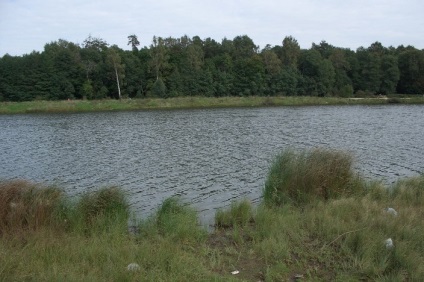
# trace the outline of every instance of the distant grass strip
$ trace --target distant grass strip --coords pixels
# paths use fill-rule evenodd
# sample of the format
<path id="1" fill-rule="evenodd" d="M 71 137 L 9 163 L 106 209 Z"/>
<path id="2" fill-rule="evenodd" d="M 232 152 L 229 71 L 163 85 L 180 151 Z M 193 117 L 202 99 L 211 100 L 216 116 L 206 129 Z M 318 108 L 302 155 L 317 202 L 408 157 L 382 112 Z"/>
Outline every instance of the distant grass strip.
<path id="1" fill-rule="evenodd" d="M 48 113 L 83 112 L 110 111 L 148 110 L 155 109 L 180 109 L 203 108 L 247 107 L 282 106 L 326 105 L 383 104 L 397 103 L 414 104 L 420 104 L 424 103 L 424 98 L 420 96 L 404 98 L 395 97 L 387 99 L 379 98 L 347 98 L 325 97 L 308 97 L 304 96 L 290 97 L 261 97 L 257 96 L 241 97 L 222 97 L 218 98 L 197 96 L 195 97 L 183 97 L 163 99 L 154 98 L 113 100 L 109 99 L 103 100 L 81 100 L 59 101 L 39 101 L 17 102 L 0 102 L 0 114 Z"/>

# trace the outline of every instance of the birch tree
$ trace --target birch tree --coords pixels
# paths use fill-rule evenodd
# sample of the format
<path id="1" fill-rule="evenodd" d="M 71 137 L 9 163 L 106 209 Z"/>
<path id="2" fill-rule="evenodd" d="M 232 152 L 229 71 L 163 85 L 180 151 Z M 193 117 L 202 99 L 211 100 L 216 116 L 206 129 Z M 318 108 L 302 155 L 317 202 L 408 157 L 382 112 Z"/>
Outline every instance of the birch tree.
<path id="1" fill-rule="evenodd" d="M 121 62 L 121 58 L 120 56 L 115 49 L 113 45 L 112 47 L 108 49 L 107 54 L 107 60 L 108 64 L 112 66 L 114 70 L 117 85 L 118 91 L 118 95 L 119 99 L 122 99 L 120 83 L 122 80 L 124 76 L 124 66 Z"/>

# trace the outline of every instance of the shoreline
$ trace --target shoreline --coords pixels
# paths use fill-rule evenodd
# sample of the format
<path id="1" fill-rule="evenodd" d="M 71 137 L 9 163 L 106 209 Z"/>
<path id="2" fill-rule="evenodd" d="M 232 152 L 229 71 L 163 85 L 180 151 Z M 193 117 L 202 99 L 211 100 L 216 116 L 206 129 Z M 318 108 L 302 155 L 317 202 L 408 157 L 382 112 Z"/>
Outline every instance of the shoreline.
<path id="1" fill-rule="evenodd" d="M 424 104 L 424 97 L 419 95 L 411 97 L 386 97 L 358 98 L 317 97 L 303 96 L 291 96 L 261 97 L 257 96 L 241 97 L 203 97 L 199 96 L 193 97 L 182 97 L 162 99 L 156 98 L 131 99 L 115 100 L 108 99 L 104 100 L 71 100 L 49 101 L 6 102 L 0 102 L 0 115 L 15 114 L 44 113 L 67 113 L 90 112 L 113 111 L 155 110 L 178 109 L 228 108 L 243 107 L 266 107 L 289 106 L 309 106 L 332 105 L 374 105 L 397 104 Z"/>

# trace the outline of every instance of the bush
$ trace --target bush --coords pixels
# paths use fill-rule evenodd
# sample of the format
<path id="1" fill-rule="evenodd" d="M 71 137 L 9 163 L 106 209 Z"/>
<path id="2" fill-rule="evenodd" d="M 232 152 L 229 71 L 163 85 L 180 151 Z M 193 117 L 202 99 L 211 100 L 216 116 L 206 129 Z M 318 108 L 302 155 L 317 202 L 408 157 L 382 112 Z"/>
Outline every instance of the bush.
<path id="1" fill-rule="evenodd" d="M 280 205 L 287 204 L 302 205 L 307 203 L 316 199 L 326 200 L 332 198 L 357 193 L 361 185 L 356 180 L 352 168 L 352 159 L 350 155 L 339 151 L 333 151 L 321 149 L 312 149 L 314 150 L 300 152 L 298 153 L 292 150 L 285 150 L 275 160 L 269 172 L 263 193 L 265 204 Z"/>

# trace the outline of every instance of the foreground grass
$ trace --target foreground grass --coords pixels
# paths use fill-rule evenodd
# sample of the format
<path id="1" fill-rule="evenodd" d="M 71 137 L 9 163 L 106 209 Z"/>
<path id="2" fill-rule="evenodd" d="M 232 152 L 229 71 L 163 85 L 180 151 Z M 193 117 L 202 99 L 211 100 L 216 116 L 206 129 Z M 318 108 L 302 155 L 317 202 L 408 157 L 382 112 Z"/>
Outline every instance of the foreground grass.
<path id="1" fill-rule="evenodd" d="M 303 173 L 309 169 L 309 174 L 317 176 L 327 184 L 331 197 L 323 197 L 322 190 L 311 189 L 309 185 L 298 189 L 299 193 L 310 193 L 315 196 L 308 199 L 288 192 L 293 181 L 276 181 L 276 165 L 286 172 L 290 165 L 281 166 L 277 158 L 269 177 L 275 180 L 267 185 L 286 194 L 281 202 L 279 197 L 269 199 L 255 208 L 246 200 L 235 202 L 227 209 L 218 210 L 215 219 L 215 231 L 208 233 L 199 224 L 195 211 L 175 198 L 166 199 L 153 216 L 138 223 L 128 232 L 128 207 L 121 191 L 116 188 L 105 188 L 74 201 L 68 201 L 56 187 L 41 187 L 25 182 L 3 182 L 0 186 L 0 281 L 34 280 L 39 281 L 238 281 L 289 281 L 299 278 L 303 281 L 419 281 L 424 275 L 424 228 L 422 221 L 424 214 L 424 176 L 403 180 L 387 188 L 377 182 L 371 183 L 360 180 L 345 172 L 350 171 L 348 163 L 343 169 L 334 170 L 331 176 L 321 172 L 315 162 L 318 171 L 313 174 L 308 162 L 291 162 Z M 290 153 L 295 160 L 300 160 L 304 157 L 319 155 L 331 163 L 339 165 L 350 159 L 344 153 L 325 150 L 307 152 L 283 151 L 282 156 Z M 385 241 L 390 237 L 394 246 L 387 249 Z M 349 188 L 339 190 L 339 186 L 330 187 L 332 182 Z M 281 173 L 283 179 L 295 179 L 294 175 L 290 178 Z M 131 263 L 137 264 L 130 270 L 126 267 Z M 388 206 L 398 212 L 387 211 Z M 336 176 L 348 178 L 342 181 Z M 355 188 L 350 182 L 355 179 Z M 238 274 L 230 274 L 237 270 Z"/>
<path id="2" fill-rule="evenodd" d="M 229 107 L 251 107 L 274 106 L 320 105 L 335 105 L 372 104 L 404 103 L 407 104 L 420 104 L 424 103 L 424 98 L 420 96 L 414 96 L 407 98 L 391 97 L 393 98 L 363 98 L 357 99 L 351 98 L 321 97 L 306 97 L 302 96 L 296 97 L 261 97 L 257 96 L 245 97 L 226 97 L 216 98 L 215 97 L 184 97 L 164 99 L 151 98 L 143 99 L 105 100 L 95 100 L 91 101 L 85 100 L 59 101 L 40 101 L 18 102 L 0 102 L 0 114 L 38 113 L 77 112 L 112 111 L 137 110 L 162 109 L 212 108 Z"/>

